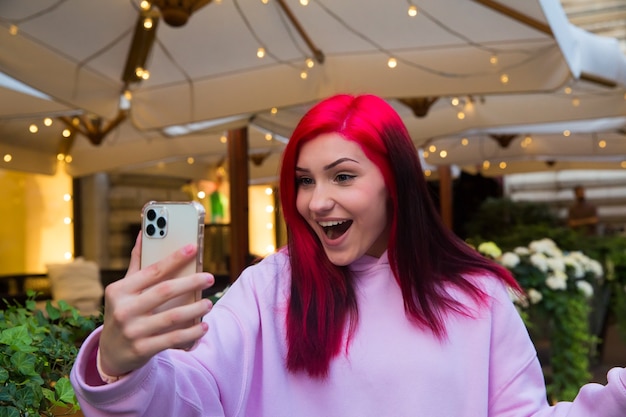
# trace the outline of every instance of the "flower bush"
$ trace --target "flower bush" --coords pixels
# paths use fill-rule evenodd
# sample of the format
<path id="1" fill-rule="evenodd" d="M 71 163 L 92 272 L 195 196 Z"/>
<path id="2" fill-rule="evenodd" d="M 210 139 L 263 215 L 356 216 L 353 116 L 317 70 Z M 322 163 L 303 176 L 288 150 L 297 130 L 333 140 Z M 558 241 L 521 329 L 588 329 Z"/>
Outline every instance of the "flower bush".
<path id="1" fill-rule="evenodd" d="M 550 344 L 549 362 L 552 369 L 551 375 L 547 375 L 549 396 L 554 400 L 570 400 L 575 397 L 580 387 L 590 379 L 589 364 L 596 338 L 590 331 L 589 322 L 592 308 L 590 303 L 596 289 L 601 285 L 603 277 L 602 264 L 579 251 L 563 252 L 552 239 L 545 238 L 503 253 L 494 242 L 483 242 L 478 247 L 479 252 L 495 260 L 507 268 L 519 282 L 524 291 L 522 295 L 513 295 L 513 300 L 525 321 L 535 342 L 542 337 L 547 337 Z"/>

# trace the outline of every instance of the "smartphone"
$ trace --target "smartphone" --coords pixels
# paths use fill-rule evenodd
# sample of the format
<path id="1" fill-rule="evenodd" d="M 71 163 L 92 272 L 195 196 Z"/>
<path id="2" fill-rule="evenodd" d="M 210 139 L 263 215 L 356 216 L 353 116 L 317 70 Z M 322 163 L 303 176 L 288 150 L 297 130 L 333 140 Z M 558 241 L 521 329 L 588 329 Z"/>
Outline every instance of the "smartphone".
<path id="1" fill-rule="evenodd" d="M 205 209 L 200 203 L 193 201 L 150 201 L 143 206 L 141 214 L 142 224 L 142 237 L 141 266 L 145 267 L 159 261 L 188 244 L 195 244 L 198 248 L 196 257 L 181 269 L 174 278 L 189 275 L 203 270 L 203 253 Z M 165 311 L 174 307 L 189 304 L 199 300 L 202 296 L 202 290 L 197 290 L 172 299 L 157 308 L 155 312 Z M 183 323 L 180 327 L 186 327 L 200 322 L 201 317 L 190 323 Z"/>

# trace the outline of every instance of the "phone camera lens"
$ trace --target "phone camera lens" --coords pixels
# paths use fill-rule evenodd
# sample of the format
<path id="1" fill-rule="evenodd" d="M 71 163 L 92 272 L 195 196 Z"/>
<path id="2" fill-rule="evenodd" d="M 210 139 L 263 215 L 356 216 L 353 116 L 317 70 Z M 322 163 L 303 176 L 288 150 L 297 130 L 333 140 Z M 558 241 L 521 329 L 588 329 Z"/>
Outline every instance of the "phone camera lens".
<path id="1" fill-rule="evenodd" d="M 156 230 L 155 226 L 152 224 L 148 224 L 146 227 L 146 233 L 148 236 L 152 236 L 155 234 Z"/>
<path id="2" fill-rule="evenodd" d="M 165 217 L 159 217 L 156 222 L 158 227 L 160 228 L 164 228 L 166 225 L 166 221 Z"/>
<path id="3" fill-rule="evenodd" d="M 147 212 L 147 216 L 148 220 L 153 221 L 156 217 L 157 215 L 155 210 L 153 209 L 149 209 Z"/>

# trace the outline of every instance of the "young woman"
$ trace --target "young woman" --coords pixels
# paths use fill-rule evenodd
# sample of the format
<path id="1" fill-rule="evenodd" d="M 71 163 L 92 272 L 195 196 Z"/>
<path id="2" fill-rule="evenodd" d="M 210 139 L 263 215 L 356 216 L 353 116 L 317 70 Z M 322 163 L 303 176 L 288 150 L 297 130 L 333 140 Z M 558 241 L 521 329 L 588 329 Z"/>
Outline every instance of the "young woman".
<path id="1" fill-rule="evenodd" d="M 195 256 L 194 247 L 185 247 L 154 266 L 138 270 L 141 240 L 134 247 L 127 276 L 106 288 L 105 322 L 82 346 L 71 376 L 85 416 L 176 416 L 357 417 L 372 416 L 487 417 L 516 416 L 623 417 L 626 413 L 626 370 L 618 367 L 610 371 L 607 386 L 586 385 L 574 402 L 548 406 L 541 367 L 526 330 L 508 295 L 508 289 L 520 290 L 508 272 L 468 247 L 442 224 L 431 201 L 414 146 L 398 114 L 379 97 L 338 95 L 315 105 L 301 120 L 285 149 L 281 171 L 280 196 L 289 234 L 288 246 L 246 270 L 213 309 L 206 301 L 156 314 L 150 312 L 166 300 L 191 289 L 206 288 L 214 282 L 208 273 L 165 281 L 181 264 Z M 165 331 L 170 326 L 204 314 L 203 323 L 183 330 Z M 170 349 L 200 339 L 192 351 Z"/>

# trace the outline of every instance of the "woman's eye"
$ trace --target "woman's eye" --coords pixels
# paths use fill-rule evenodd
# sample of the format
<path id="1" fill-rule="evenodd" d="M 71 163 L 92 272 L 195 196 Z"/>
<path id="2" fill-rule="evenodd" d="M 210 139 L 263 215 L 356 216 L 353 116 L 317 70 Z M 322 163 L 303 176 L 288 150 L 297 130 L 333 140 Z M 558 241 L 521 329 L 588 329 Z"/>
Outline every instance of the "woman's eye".
<path id="1" fill-rule="evenodd" d="M 298 177 L 296 180 L 296 184 L 299 186 L 304 186 L 313 184 L 313 180 L 311 178 L 305 177 Z"/>
<path id="2" fill-rule="evenodd" d="M 344 183 L 353 179 L 357 176 L 353 175 L 345 174 L 338 174 L 337 176 L 336 174 L 335 180 L 339 183 Z"/>

